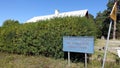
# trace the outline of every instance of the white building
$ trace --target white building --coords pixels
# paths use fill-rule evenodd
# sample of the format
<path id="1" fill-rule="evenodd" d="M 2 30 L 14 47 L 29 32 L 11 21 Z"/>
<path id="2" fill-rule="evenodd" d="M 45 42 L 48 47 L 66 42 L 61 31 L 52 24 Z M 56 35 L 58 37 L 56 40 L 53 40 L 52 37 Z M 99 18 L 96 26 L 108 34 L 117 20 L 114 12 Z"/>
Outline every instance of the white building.
<path id="1" fill-rule="evenodd" d="M 67 17 L 72 16 L 78 16 L 82 17 L 87 16 L 88 18 L 88 10 L 81 10 L 68 12 L 59 13 L 59 11 L 57 10 L 55 10 L 55 14 L 50 15 L 40 16 L 34 17 L 30 19 L 27 21 L 26 22 L 26 23 L 33 22 L 37 22 L 37 21 L 51 19 L 57 17 L 64 17 L 69 16 Z"/>

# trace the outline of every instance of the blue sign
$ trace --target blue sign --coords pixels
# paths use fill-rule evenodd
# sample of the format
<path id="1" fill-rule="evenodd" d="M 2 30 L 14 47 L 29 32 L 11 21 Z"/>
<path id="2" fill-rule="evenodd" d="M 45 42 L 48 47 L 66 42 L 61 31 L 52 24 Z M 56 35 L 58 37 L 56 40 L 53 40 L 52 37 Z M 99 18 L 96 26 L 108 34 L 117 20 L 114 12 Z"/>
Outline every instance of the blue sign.
<path id="1" fill-rule="evenodd" d="M 75 52 L 88 53 L 94 53 L 94 37 L 87 37 L 89 36 L 81 37 L 83 36 L 76 37 L 68 36 L 64 36 L 63 39 L 63 51 L 71 52 Z"/>

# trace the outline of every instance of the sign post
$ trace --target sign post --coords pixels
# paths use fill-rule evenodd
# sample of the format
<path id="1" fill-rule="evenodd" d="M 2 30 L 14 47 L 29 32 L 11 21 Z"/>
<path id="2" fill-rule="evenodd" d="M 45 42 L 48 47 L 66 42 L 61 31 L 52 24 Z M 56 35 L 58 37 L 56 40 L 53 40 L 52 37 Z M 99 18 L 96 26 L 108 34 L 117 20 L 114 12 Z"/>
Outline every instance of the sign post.
<path id="1" fill-rule="evenodd" d="M 87 68 L 87 53 L 85 53 L 85 68 Z"/>
<path id="2" fill-rule="evenodd" d="M 113 40 L 115 40 L 116 25 L 117 15 L 117 1 L 116 1 L 113 6 L 112 10 L 110 14 L 110 17 L 113 21 L 114 19 L 114 23 L 113 36 Z M 107 35 L 107 40 L 105 48 L 104 56 L 103 61 L 102 68 L 104 68 L 105 64 L 106 58 L 108 47 L 110 34 L 112 22 L 111 20 L 109 27 L 108 36 Z"/>
<path id="3" fill-rule="evenodd" d="M 68 65 L 70 68 L 70 52 L 68 52 Z"/>
<path id="4" fill-rule="evenodd" d="M 68 64 L 70 67 L 70 52 L 76 52 L 85 53 L 85 68 L 87 68 L 87 53 L 94 53 L 94 37 L 90 37 L 86 36 L 82 37 L 82 36 L 75 37 L 71 36 L 64 36 L 63 39 L 63 51 L 68 52 Z"/>
<path id="5" fill-rule="evenodd" d="M 104 68 L 105 63 L 106 59 L 107 52 L 108 48 L 109 40 L 111 28 L 112 22 L 111 20 L 109 27 L 108 35 L 107 38 L 107 42 L 106 43 L 104 56 L 103 61 L 102 68 Z"/>

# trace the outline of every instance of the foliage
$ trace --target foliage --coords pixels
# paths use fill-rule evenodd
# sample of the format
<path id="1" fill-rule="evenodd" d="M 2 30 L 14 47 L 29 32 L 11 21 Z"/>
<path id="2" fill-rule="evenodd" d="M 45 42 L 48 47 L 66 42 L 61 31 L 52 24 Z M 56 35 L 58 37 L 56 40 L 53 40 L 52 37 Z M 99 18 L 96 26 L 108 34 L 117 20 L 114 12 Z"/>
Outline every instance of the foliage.
<path id="1" fill-rule="evenodd" d="M 56 18 L 49 20 L 43 21 L 39 21 L 35 23 L 29 23 L 16 25 L 3 27 L 7 25 L 3 25 L 1 28 L 0 35 L 0 50 L 6 52 L 22 54 L 29 55 L 37 55 L 42 54 L 40 55 L 48 56 L 52 57 L 57 58 L 63 57 L 64 54 L 62 50 L 62 40 L 63 36 L 95 36 L 96 38 L 96 27 L 94 22 L 93 19 L 82 18 L 78 17 L 66 17 L 64 18 Z M 9 25 L 13 25 L 11 24 L 9 23 Z"/>
<path id="2" fill-rule="evenodd" d="M 3 23 L 3 27 L 6 27 L 15 25 L 19 25 L 19 22 L 14 20 L 9 19 L 9 20 L 4 21 Z"/>
<path id="3" fill-rule="evenodd" d="M 109 16 L 115 1 L 116 0 L 109 0 L 109 2 L 107 4 L 107 9 L 102 12 L 99 12 L 96 17 L 95 21 L 97 26 L 99 30 L 98 32 L 98 36 L 101 37 L 102 36 L 107 37 L 108 30 L 109 26 L 111 20 Z M 119 28 L 120 26 L 119 27 L 120 22 L 119 19 L 120 21 L 119 17 L 120 19 L 120 14 L 117 14 L 117 27 L 115 28 L 117 28 L 116 32 L 116 36 L 118 40 L 120 37 L 120 32 L 119 34 L 120 30 Z M 119 11 L 119 7 L 120 5 L 119 4 L 120 0 L 117 0 L 118 2 L 117 6 L 118 4 L 118 13 Z M 113 32 L 113 27 L 114 23 L 113 22 L 112 27 L 111 33 L 114 33 Z M 112 38 L 112 34 L 111 35 L 110 37 Z"/>

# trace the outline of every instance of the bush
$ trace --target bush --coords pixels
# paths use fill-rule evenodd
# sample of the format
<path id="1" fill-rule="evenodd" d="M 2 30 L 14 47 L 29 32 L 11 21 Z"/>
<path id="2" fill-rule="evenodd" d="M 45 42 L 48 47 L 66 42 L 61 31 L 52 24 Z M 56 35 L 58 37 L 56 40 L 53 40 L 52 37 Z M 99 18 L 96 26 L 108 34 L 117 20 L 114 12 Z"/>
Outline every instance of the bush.
<path id="1" fill-rule="evenodd" d="M 22 54 L 29 55 L 40 55 L 48 56 L 56 58 L 60 58 L 64 56 L 64 53 L 62 49 L 62 40 L 63 36 L 92 36 L 96 37 L 96 32 L 97 32 L 95 24 L 93 20 L 91 19 L 84 18 L 78 17 L 66 17 L 64 18 L 56 18 L 49 20 L 43 21 L 39 21 L 35 23 L 30 23 L 15 25 L 7 27 L 2 27 L 0 28 L 1 32 L 0 33 L 0 37 L 3 37 L 1 38 L 0 39 L 0 50 L 6 52 Z"/>

